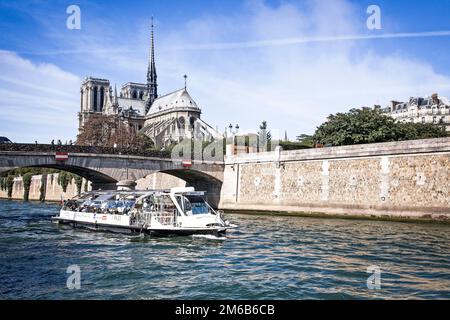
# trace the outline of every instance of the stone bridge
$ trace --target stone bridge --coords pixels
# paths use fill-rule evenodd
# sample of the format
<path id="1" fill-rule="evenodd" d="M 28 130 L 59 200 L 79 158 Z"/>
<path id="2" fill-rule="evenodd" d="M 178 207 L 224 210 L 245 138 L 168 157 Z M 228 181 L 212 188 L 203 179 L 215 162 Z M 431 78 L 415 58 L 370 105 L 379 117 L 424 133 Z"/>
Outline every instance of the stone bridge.
<path id="1" fill-rule="evenodd" d="M 223 180 L 224 164 L 220 162 L 206 161 L 191 161 L 190 166 L 183 166 L 182 160 L 173 160 L 168 158 L 112 154 L 77 153 L 68 153 L 68 159 L 64 161 L 57 161 L 55 152 L 48 151 L 44 152 L 19 150 L 15 151 L 5 151 L 5 148 L 0 148 L 0 174 L 4 173 L 13 169 L 27 167 L 39 167 L 63 170 L 76 174 L 92 182 L 92 189 L 112 190 L 116 188 L 116 183 L 121 180 L 129 179 L 134 181 L 156 172 L 166 173 L 178 177 L 197 189 L 207 191 L 209 195 L 208 199 L 212 204 L 217 205 L 220 197 L 220 192 Z"/>

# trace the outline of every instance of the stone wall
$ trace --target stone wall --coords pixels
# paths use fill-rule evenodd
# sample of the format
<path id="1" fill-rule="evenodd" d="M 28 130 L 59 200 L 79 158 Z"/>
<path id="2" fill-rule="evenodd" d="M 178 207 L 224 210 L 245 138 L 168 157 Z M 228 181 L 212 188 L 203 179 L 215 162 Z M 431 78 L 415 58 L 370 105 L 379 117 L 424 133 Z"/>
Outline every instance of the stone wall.
<path id="1" fill-rule="evenodd" d="M 227 156 L 226 161 L 224 180 L 221 196 L 220 208 L 231 210 L 274 211 L 301 213 L 387 217 L 399 217 L 445 219 L 450 218 L 450 138 L 440 138 L 413 141 L 303 150 L 269 152 L 265 153 Z"/>

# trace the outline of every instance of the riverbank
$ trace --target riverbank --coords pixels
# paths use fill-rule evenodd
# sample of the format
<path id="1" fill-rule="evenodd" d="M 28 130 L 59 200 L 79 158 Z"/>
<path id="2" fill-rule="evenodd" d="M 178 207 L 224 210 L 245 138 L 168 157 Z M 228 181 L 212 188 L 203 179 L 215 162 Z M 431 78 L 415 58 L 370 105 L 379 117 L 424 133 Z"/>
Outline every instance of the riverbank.
<path id="1" fill-rule="evenodd" d="M 450 219 L 450 138 L 405 141 L 290 151 L 277 149 L 273 152 L 231 155 L 225 158 L 224 182 L 221 193 L 220 209 L 234 211 L 283 212 L 296 212 L 337 217 L 360 216 L 364 218 L 378 218 L 382 220 L 429 220 L 446 221 Z"/>
<path id="2" fill-rule="evenodd" d="M 377 215 L 349 214 L 348 213 L 342 214 L 337 214 L 317 212 L 293 211 L 274 211 L 266 210 L 262 211 L 252 210 L 228 210 L 224 209 L 225 214 L 236 215 L 247 215 L 252 216 L 257 215 L 281 217 L 291 217 L 325 219 L 341 219 L 350 220 L 373 221 L 398 222 L 403 223 L 412 223 L 435 224 L 450 225 L 450 219 L 447 217 L 439 219 L 437 218 L 432 219 L 428 218 L 413 217 L 407 215 L 403 216 L 385 215 L 375 216 Z"/>

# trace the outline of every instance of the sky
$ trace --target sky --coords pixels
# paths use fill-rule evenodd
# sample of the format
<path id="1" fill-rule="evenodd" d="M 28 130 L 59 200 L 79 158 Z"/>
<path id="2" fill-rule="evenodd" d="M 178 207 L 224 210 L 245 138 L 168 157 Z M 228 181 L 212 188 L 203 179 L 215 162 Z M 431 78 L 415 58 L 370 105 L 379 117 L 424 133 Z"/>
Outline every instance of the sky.
<path id="1" fill-rule="evenodd" d="M 75 140 L 78 126 L 77 114 L 80 108 L 80 84 L 86 76 L 106 78 L 119 87 L 127 82 L 146 82 L 151 16 L 155 19 L 156 60 L 159 94 L 169 93 L 184 86 L 183 74 L 188 74 L 188 90 L 202 110 L 202 119 L 221 130 L 230 124 L 239 124 L 241 132 L 256 132 L 264 119 L 275 136 L 284 137 L 285 131 L 291 140 L 302 133 L 311 134 L 331 114 L 363 106 L 388 105 L 390 100 L 407 100 L 413 96 L 426 96 L 435 92 L 450 97 L 450 0 L 360 0 L 234 0 L 98 1 L 0 0 L 0 136 L 6 136 L 16 142 L 34 142 L 49 143 L 52 139 Z M 81 29 L 67 29 L 67 7 L 77 4 L 81 13 Z M 371 4 L 380 7 L 380 29 L 369 29 L 366 22 L 373 14 L 366 11 Z"/>

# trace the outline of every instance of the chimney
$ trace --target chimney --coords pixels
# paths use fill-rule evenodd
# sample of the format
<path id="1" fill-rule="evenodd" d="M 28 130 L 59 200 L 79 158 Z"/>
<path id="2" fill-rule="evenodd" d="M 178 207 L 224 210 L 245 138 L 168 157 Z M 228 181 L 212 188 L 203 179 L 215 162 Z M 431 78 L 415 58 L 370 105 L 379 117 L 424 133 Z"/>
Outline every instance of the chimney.
<path id="1" fill-rule="evenodd" d="M 437 93 L 433 93 L 431 96 L 432 100 L 432 104 L 434 105 L 439 104 L 438 94 Z"/>

